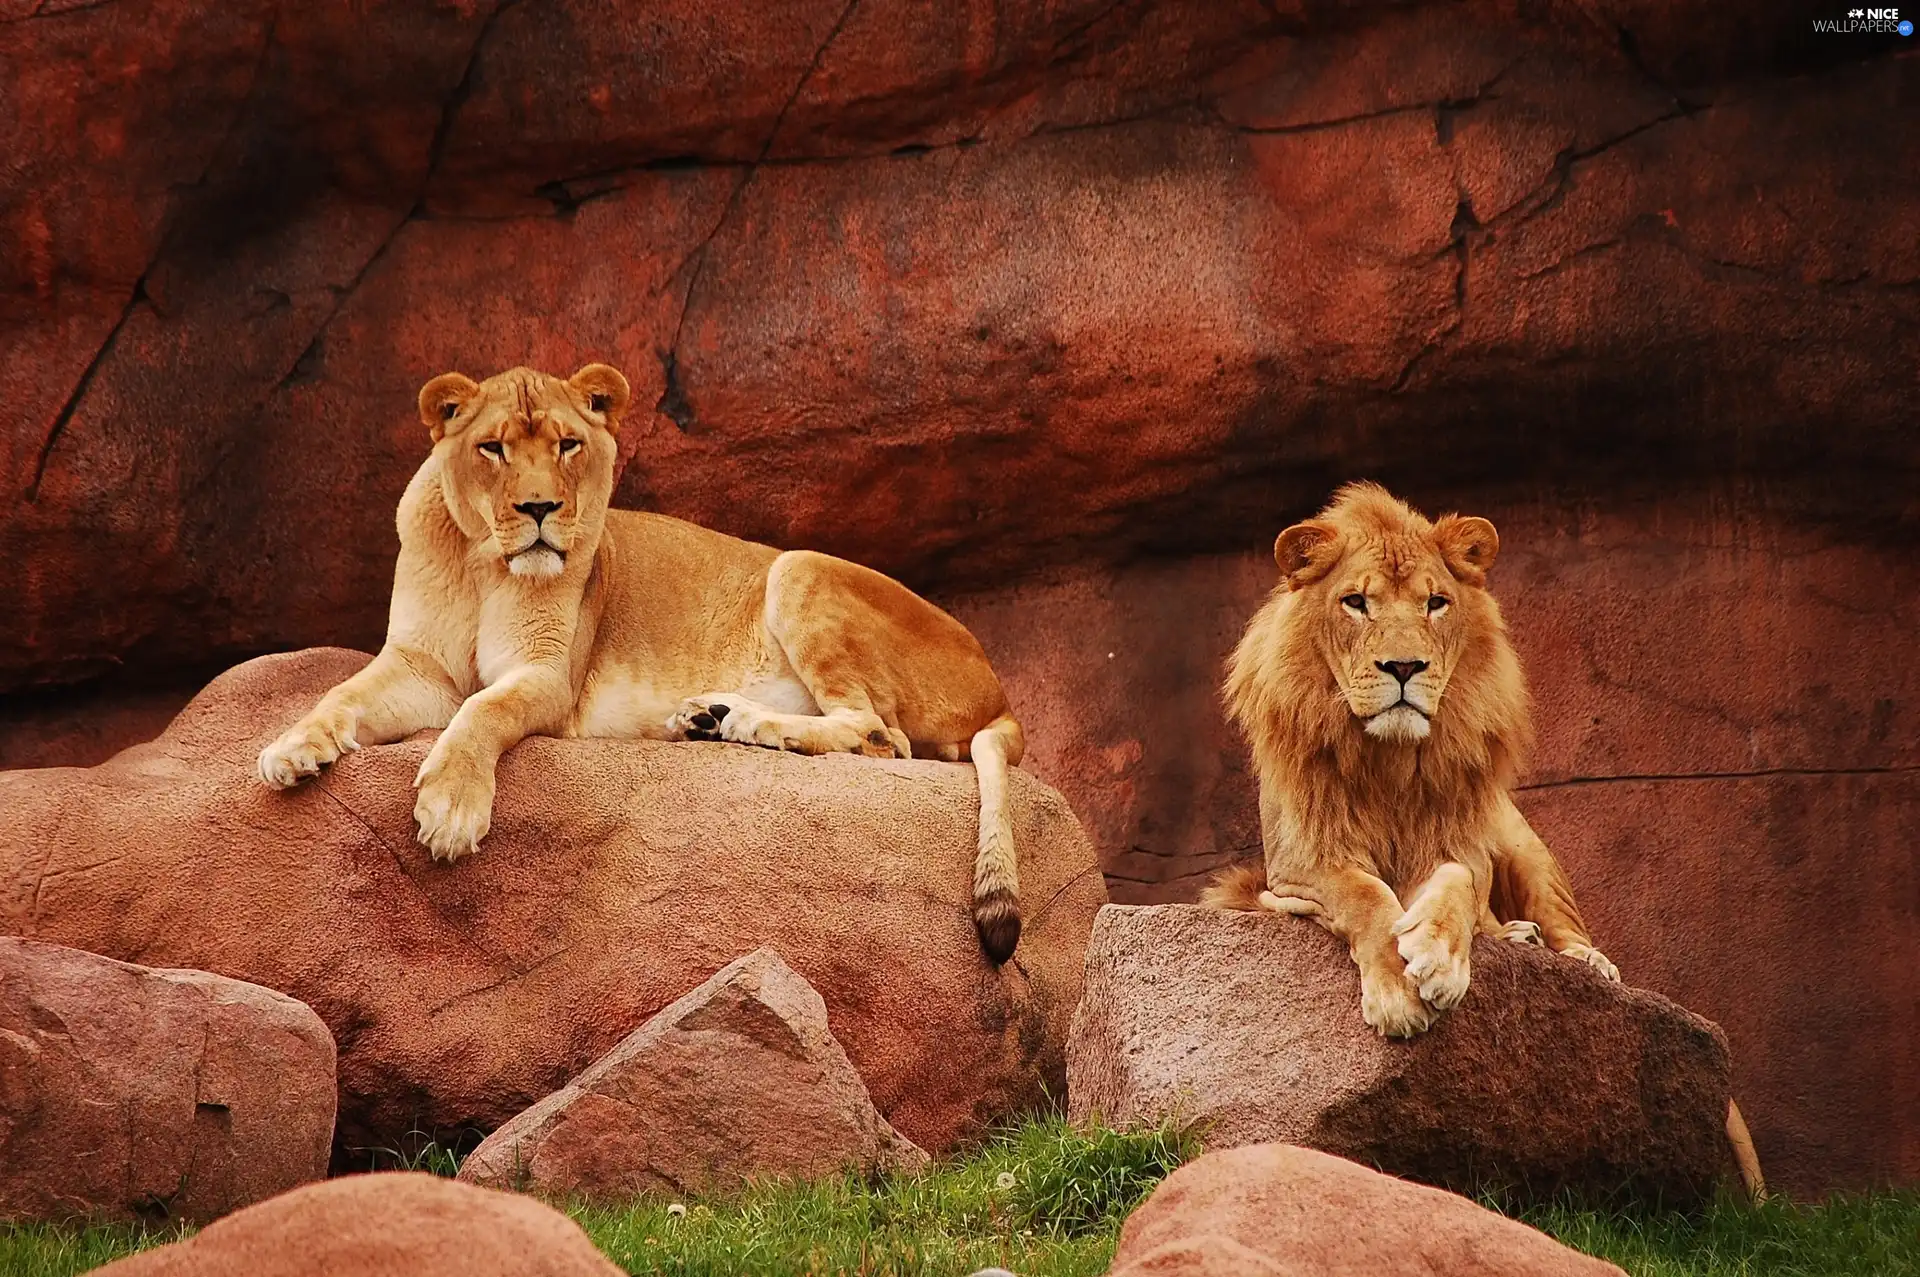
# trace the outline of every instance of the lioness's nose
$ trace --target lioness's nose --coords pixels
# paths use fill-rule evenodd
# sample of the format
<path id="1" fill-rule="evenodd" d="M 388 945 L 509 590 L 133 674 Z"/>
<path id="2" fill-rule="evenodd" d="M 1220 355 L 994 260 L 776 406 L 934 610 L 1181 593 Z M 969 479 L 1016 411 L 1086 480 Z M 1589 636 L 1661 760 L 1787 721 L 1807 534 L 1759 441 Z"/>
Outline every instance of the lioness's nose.
<path id="1" fill-rule="evenodd" d="M 1426 661 L 1388 661 L 1376 662 L 1377 668 L 1392 675 L 1403 685 L 1414 676 L 1429 667 Z"/>
<path id="2" fill-rule="evenodd" d="M 538 526 L 547 515 L 560 508 L 563 503 L 558 501 L 549 502 L 533 502 L 517 503 L 513 508 L 533 519 Z"/>

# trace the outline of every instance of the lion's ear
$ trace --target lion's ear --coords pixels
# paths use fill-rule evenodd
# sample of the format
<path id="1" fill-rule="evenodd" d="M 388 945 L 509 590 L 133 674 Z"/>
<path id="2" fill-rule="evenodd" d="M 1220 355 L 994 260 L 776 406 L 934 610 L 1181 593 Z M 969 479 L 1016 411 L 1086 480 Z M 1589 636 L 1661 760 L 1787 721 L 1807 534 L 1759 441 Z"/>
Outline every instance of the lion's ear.
<path id="1" fill-rule="evenodd" d="M 1274 544 L 1275 561 L 1290 589 L 1297 590 L 1319 579 L 1331 570 L 1338 557 L 1338 529 L 1323 521 L 1311 520 L 1291 526 L 1281 533 Z"/>
<path id="2" fill-rule="evenodd" d="M 459 372 L 449 372 L 433 378 L 421 389 L 418 400 L 420 418 L 430 431 L 436 444 L 453 429 L 453 424 L 479 388 L 474 381 Z"/>
<path id="3" fill-rule="evenodd" d="M 631 394 L 628 382 L 619 371 L 605 364 L 595 363 L 580 368 L 570 379 L 570 385 L 587 398 L 590 411 L 604 416 L 609 429 L 615 429 L 629 403 Z"/>
<path id="4" fill-rule="evenodd" d="M 1484 518 L 1449 515 L 1439 520 L 1435 526 L 1434 535 L 1447 566 L 1457 579 L 1472 585 L 1481 585 L 1498 554 L 1499 540 L 1494 524 Z"/>

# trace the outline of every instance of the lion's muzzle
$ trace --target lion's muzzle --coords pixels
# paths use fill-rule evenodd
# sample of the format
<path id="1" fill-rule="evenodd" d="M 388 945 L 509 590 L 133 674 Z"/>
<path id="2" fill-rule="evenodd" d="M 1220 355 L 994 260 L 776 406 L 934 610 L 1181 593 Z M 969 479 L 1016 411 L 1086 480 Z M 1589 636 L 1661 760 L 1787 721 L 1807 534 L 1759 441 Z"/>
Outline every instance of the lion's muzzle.
<path id="1" fill-rule="evenodd" d="M 1439 696 L 1427 660 L 1375 660 L 1374 667 L 1382 677 L 1369 678 L 1363 696 L 1355 699 L 1354 712 L 1364 719 L 1366 733 L 1374 738 L 1397 743 L 1418 743 L 1428 737 Z M 1372 704 L 1361 704 L 1368 699 Z"/>

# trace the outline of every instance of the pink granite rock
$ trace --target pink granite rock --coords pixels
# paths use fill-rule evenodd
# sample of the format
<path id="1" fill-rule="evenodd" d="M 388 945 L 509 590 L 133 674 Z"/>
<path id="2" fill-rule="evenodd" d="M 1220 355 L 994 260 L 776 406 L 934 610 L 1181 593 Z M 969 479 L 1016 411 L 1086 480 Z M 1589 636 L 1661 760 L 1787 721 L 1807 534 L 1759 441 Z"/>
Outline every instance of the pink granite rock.
<path id="1" fill-rule="evenodd" d="M 1207 1155 L 1174 1172 L 1125 1223 L 1110 1277 L 1429 1277 L 1625 1277 L 1615 1265 L 1577 1253 L 1532 1228 L 1503 1217 L 1454 1194 L 1406 1182 L 1336 1157 L 1284 1144 L 1259 1144 Z"/>
<path id="2" fill-rule="evenodd" d="M 335 1115 L 335 1045 L 323 1022 L 306 1004 L 260 986 L 199 971 L 151 969 L 53 945 L 0 936 L 0 1219 L 138 1218 L 204 1221 L 326 1175 Z"/>
<path id="3" fill-rule="evenodd" d="M 1200 1122 L 1210 1149 L 1276 1141 L 1301 1144 L 1423 1181 L 1461 1189 L 1497 1183 L 1538 1195 L 1569 1189 L 1608 1194 L 1622 1189 L 1695 1202 L 1711 1192 L 1729 1160 L 1724 1131 L 1731 1065 L 1720 1029 L 1657 995 L 1612 983 L 1581 963 L 1535 948 L 1480 937 L 1473 946 L 1473 984 L 1464 1003 L 1414 1040 L 1389 1042 L 1370 1030 L 1360 1017 L 1358 974 L 1339 940 L 1306 920 L 1182 905 L 1105 907 L 1098 916 L 1088 954 L 1086 991 L 1069 1035 L 1069 1111 L 1119 1124 L 1176 1119 Z"/>
<path id="4" fill-rule="evenodd" d="M 241 1211 L 187 1240 L 140 1253 L 97 1270 L 97 1277 L 440 1277 L 618 1277 L 621 1271 L 601 1254 L 579 1226 L 549 1206 L 522 1196 L 475 1188 L 418 1172 L 351 1176 L 299 1189 Z"/>
<path id="5" fill-rule="evenodd" d="M 643 1191 L 675 1192 L 731 1186 L 756 1178 L 810 1178 L 841 1172 L 919 1171 L 930 1159 L 881 1118 L 855 1068 L 829 1030 L 825 1003 L 818 993 L 767 947 L 734 961 L 652 1018 L 565 1087 L 507 1122 L 472 1153 L 459 1174 L 466 1182 L 554 1195 L 623 1200 Z"/>

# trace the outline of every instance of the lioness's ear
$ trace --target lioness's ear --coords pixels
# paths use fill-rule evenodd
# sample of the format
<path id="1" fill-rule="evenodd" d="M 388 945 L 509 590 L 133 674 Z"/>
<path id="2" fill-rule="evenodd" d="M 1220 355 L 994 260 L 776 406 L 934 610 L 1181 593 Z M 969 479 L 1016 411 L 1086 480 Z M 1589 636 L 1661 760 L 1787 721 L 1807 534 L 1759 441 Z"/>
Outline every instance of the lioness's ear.
<path id="1" fill-rule="evenodd" d="M 418 400 L 420 418 L 430 431 L 433 439 L 437 443 L 453 429 L 453 424 L 479 388 L 471 379 L 457 372 L 449 372 L 433 378 L 421 389 Z"/>
<path id="2" fill-rule="evenodd" d="M 1325 575 L 1332 568 L 1338 557 L 1338 530 L 1330 524 L 1315 519 L 1290 526 L 1278 536 L 1274 546 L 1275 561 L 1290 589 L 1297 590 Z"/>
<path id="3" fill-rule="evenodd" d="M 1493 524 L 1484 518 L 1449 515 L 1436 522 L 1434 534 L 1445 562 L 1456 578 L 1467 584 L 1482 585 L 1499 551 L 1499 538 Z"/>
<path id="4" fill-rule="evenodd" d="M 608 365 L 595 363 L 580 368 L 570 379 L 570 385 L 586 396 L 591 411 L 604 416 L 609 430 L 616 427 L 630 401 L 630 390 L 628 382 L 620 372 Z"/>

